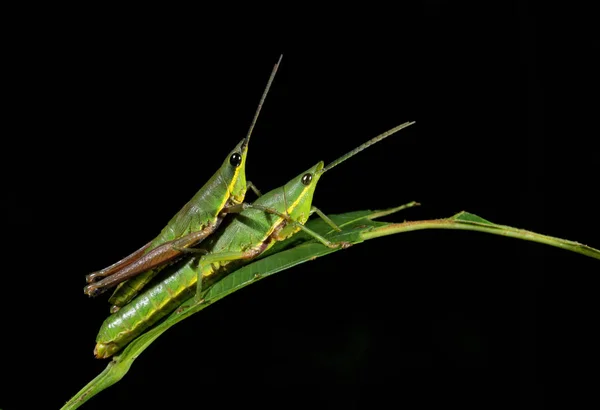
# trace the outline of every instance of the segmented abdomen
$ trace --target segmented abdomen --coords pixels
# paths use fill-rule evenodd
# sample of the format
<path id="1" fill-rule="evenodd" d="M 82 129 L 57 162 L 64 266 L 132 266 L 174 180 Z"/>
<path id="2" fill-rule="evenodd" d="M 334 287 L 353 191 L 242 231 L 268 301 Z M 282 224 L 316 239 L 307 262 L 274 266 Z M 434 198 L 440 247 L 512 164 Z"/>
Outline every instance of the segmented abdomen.
<path id="1" fill-rule="evenodd" d="M 197 280 L 197 272 L 193 270 L 191 265 L 195 263 L 192 258 L 171 266 L 174 273 L 152 287 L 115 313 L 108 317 L 102 325 L 96 339 L 97 343 L 94 351 L 97 358 L 109 357 L 162 318 L 170 313 L 180 304 L 194 295 L 195 287 Z M 210 264 L 206 269 L 211 271 Z"/>

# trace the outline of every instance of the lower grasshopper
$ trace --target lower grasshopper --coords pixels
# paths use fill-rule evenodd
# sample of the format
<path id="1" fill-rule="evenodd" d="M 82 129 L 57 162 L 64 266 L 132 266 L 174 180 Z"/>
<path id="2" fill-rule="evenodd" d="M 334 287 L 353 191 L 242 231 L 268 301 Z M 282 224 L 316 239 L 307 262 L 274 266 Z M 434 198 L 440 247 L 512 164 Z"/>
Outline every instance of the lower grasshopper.
<path id="1" fill-rule="evenodd" d="M 219 169 L 195 195 L 171 220 L 156 238 L 129 256 L 106 268 L 86 276 L 88 284 L 83 291 L 90 296 L 97 295 L 121 283 L 109 301 L 113 305 L 111 309 L 113 313 L 130 301 L 166 264 L 174 261 L 182 255 L 182 250 L 197 245 L 216 230 L 221 223 L 228 207 L 242 203 L 248 188 L 252 189 L 260 197 L 259 192 L 249 180 L 246 184 L 245 165 L 249 140 L 253 129 L 282 57 L 280 57 L 272 72 L 259 104 L 247 135 L 229 154 Z M 124 278 L 132 278 L 123 284 Z"/>
<path id="2" fill-rule="evenodd" d="M 243 203 L 230 208 L 227 212 L 239 212 L 230 220 L 228 225 L 213 235 L 205 243 L 204 255 L 197 260 L 199 265 L 195 270 L 179 269 L 132 301 L 118 312 L 108 317 L 103 324 L 99 332 L 94 353 L 97 358 L 106 358 L 111 356 L 144 331 L 173 310 L 184 301 L 193 296 L 201 302 L 203 287 L 209 286 L 223 275 L 248 262 L 268 249 L 278 241 L 284 240 L 302 229 L 326 247 L 347 247 L 347 243 L 333 243 L 303 225 L 314 211 L 327 222 L 335 226 L 325 215 L 312 205 L 312 199 L 317 183 L 322 175 L 327 171 L 371 145 L 414 123 L 408 121 L 370 140 L 329 164 L 325 168 L 322 161 L 291 180 L 286 184 L 261 196 L 252 204 Z M 199 249 L 180 249 L 185 252 L 199 252 Z"/>

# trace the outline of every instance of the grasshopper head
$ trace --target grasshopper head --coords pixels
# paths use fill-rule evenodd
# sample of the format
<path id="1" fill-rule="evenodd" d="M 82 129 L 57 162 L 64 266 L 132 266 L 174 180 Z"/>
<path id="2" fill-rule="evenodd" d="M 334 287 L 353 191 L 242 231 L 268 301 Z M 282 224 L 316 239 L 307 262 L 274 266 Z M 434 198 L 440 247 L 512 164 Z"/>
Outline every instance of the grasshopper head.
<path id="1" fill-rule="evenodd" d="M 406 122 L 373 138 L 335 160 L 325 167 L 323 162 L 321 161 L 311 168 L 290 181 L 284 187 L 283 192 L 285 196 L 286 206 L 286 213 L 294 220 L 302 224 L 306 222 L 309 216 L 312 205 L 313 196 L 317 183 L 322 175 L 326 172 L 372 145 L 384 139 L 402 129 L 410 125 L 414 124 L 414 122 Z"/>
<path id="2" fill-rule="evenodd" d="M 248 148 L 248 144 L 249 138 L 244 138 L 230 153 L 223 163 L 221 170 L 221 174 L 228 183 L 230 196 L 233 202 L 237 204 L 243 202 L 246 190 L 246 183 L 245 166 Z"/>
<path id="3" fill-rule="evenodd" d="M 287 207 L 287 212 L 292 219 L 304 224 L 308 218 L 312 203 L 314 192 L 318 181 L 322 173 L 324 165 L 323 160 L 290 181 L 284 187 L 284 191 L 286 195 Z"/>

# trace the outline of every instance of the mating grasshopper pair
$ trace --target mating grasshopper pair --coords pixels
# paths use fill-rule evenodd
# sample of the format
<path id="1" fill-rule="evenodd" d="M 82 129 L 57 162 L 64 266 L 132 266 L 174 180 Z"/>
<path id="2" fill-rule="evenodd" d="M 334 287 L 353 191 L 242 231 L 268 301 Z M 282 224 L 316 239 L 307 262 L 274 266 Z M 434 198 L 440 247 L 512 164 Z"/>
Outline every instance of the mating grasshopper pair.
<path id="1" fill-rule="evenodd" d="M 202 295 L 202 287 L 261 254 L 275 244 L 303 230 L 325 246 L 332 247 L 346 247 L 347 243 L 333 243 L 304 226 L 310 215 L 315 212 L 335 229 L 340 229 L 311 203 L 318 180 L 325 172 L 373 144 L 414 123 L 406 122 L 372 139 L 325 166 L 321 161 L 282 186 L 262 195 L 245 179 L 245 164 L 250 135 L 281 60 L 281 56 L 272 73 L 247 135 L 230 154 L 218 171 L 170 222 L 156 239 L 126 258 L 107 268 L 87 276 L 89 284 L 85 289 L 86 294 L 95 295 L 124 281 L 109 301 L 115 305 L 111 311 L 116 312 L 103 322 L 94 352 L 97 358 L 108 358 L 194 294 L 198 301 Z M 187 253 L 202 254 L 197 261 L 198 269 L 193 270 L 179 269 L 163 280 L 133 299 L 145 284 L 163 267 Z M 247 188 L 253 189 L 259 197 L 253 204 L 243 203 Z M 236 213 L 223 229 L 218 229 L 226 213 Z M 195 248 L 202 241 L 202 249 Z"/>

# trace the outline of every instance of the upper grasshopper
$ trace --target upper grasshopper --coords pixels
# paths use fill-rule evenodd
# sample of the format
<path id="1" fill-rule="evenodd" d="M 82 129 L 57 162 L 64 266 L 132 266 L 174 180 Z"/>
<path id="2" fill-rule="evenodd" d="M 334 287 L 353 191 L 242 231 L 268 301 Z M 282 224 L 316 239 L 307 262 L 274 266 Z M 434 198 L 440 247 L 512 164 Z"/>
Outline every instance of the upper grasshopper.
<path id="1" fill-rule="evenodd" d="M 202 255 L 197 261 L 199 266 L 192 268 L 193 260 L 179 266 L 164 279 L 140 295 L 120 311 L 108 317 L 103 324 L 97 338 L 97 343 L 94 353 L 99 358 L 109 357 L 166 315 L 173 311 L 176 307 L 195 293 L 196 303 L 202 303 L 203 288 L 242 264 L 247 263 L 268 249 L 276 242 L 286 239 L 301 229 L 326 246 L 333 247 L 346 247 L 347 243 L 333 243 L 303 225 L 314 211 L 336 229 L 340 230 L 323 213 L 312 205 L 313 195 L 318 181 L 325 172 L 371 145 L 415 122 L 407 122 L 388 131 L 372 139 L 326 166 L 321 161 L 285 184 L 261 196 L 252 204 L 243 203 L 234 207 L 229 211 L 239 211 L 224 227 L 202 244 Z M 200 252 L 200 249 L 185 248 L 184 252 Z"/>
<path id="2" fill-rule="evenodd" d="M 226 158 L 219 169 L 182 209 L 174 216 L 156 238 L 132 254 L 106 268 L 86 276 L 88 284 L 83 291 L 90 296 L 97 295 L 121 283 L 108 302 L 114 304 L 110 312 L 114 312 L 127 303 L 168 263 L 180 257 L 183 250 L 197 245 L 216 230 L 221 223 L 229 207 L 238 205 L 243 202 L 248 188 L 253 189 L 256 194 L 261 195 L 250 181 L 246 182 L 245 167 L 249 141 L 256 121 L 282 58 L 282 55 L 274 67 L 255 114 L 246 137 L 238 143 Z"/>

